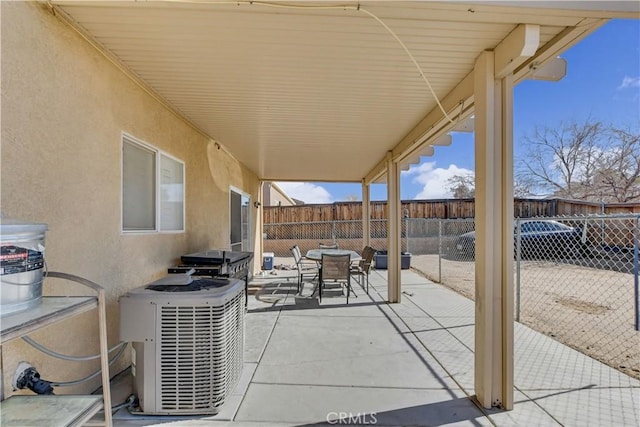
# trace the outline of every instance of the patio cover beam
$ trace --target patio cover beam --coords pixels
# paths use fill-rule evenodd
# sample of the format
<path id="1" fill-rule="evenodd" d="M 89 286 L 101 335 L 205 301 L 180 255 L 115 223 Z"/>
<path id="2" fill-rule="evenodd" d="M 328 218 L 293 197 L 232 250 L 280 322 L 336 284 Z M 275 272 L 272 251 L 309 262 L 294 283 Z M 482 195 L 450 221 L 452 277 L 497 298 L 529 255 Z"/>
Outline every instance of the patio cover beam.
<path id="1" fill-rule="evenodd" d="M 412 155 L 423 147 L 428 140 L 433 140 L 444 134 L 458 121 L 466 118 L 471 112 L 473 104 L 473 73 L 471 72 L 460 81 L 441 101 L 442 106 L 448 113 L 449 117 L 454 119 L 454 123 L 450 122 L 444 115 L 439 107 L 434 108 L 391 150 L 392 161 L 399 162 Z M 382 179 L 387 171 L 387 156 L 376 165 L 372 169 L 364 178 L 364 183 L 372 183 Z"/>
<path id="2" fill-rule="evenodd" d="M 472 71 L 440 102 L 447 113 L 447 118 L 439 107 L 435 108 L 426 116 L 420 122 L 392 151 L 394 161 L 402 161 L 411 156 L 417 151 L 423 149 L 424 144 L 431 145 L 444 136 L 452 128 L 463 121 L 471 114 L 473 105 L 473 86 L 474 76 Z M 494 59 L 496 76 L 501 77 L 511 74 L 526 61 L 535 54 L 539 46 L 540 34 L 540 25 L 522 24 L 516 27 L 509 35 L 496 46 Z"/>
<path id="3" fill-rule="evenodd" d="M 496 77 L 502 78 L 512 73 L 527 60 L 534 55 L 539 46 L 540 36 L 540 25 L 520 24 L 503 40 L 497 45 L 494 51 L 495 55 L 494 61 L 495 65 L 495 73 Z"/>
<path id="4" fill-rule="evenodd" d="M 445 118 L 440 108 L 435 107 L 391 150 L 394 161 L 400 161 L 447 132 L 457 123 L 472 115 L 474 108 L 473 85 L 474 76 L 471 70 L 440 102 L 450 117 L 454 119 L 454 124 Z M 520 25 L 495 48 L 501 52 L 503 67 L 513 68 L 514 80 L 514 85 L 528 77 L 532 71 L 532 67 L 538 67 L 557 57 L 561 53 L 607 22 L 607 19 L 597 18 L 585 18 L 577 27 L 568 27 L 551 40 L 536 50 L 533 56 L 516 55 L 518 47 L 516 40 L 525 41 L 527 33 L 526 25 Z M 364 178 L 365 183 L 383 182 L 386 174 L 386 155 L 370 171 Z M 506 59 L 511 56 L 517 60 L 511 63 Z M 520 52 L 530 53 L 529 49 L 522 48 Z"/>

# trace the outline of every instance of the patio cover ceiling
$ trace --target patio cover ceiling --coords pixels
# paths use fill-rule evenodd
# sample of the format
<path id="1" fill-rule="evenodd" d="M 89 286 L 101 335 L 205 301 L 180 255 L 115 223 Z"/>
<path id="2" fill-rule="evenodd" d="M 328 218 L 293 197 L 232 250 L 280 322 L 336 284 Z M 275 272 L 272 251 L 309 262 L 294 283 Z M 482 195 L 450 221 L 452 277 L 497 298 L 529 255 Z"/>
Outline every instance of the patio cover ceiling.
<path id="1" fill-rule="evenodd" d="M 533 64 L 545 63 L 613 17 L 638 17 L 638 2 L 408 2 L 386 1 L 290 3 L 191 1 L 141 2 L 128 1 L 110 2 L 53 0 L 48 4 L 142 86 L 204 134 L 220 143 L 226 150 L 264 180 L 371 182 L 384 178 L 384 161 L 389 151 L 400 164 L 414 162 L 432 150 L 427 146 L 451 127 L 453 122 L 472 113 L 473 97 L 472 72 L 476 58 L 483 50 L 496 48 L 520 24 L 540 25 L 540 43 L 535 55 L 516 68 L 516 81 L 525 78 Z M 437 99 L 450 116 L 445 119 Z"/>

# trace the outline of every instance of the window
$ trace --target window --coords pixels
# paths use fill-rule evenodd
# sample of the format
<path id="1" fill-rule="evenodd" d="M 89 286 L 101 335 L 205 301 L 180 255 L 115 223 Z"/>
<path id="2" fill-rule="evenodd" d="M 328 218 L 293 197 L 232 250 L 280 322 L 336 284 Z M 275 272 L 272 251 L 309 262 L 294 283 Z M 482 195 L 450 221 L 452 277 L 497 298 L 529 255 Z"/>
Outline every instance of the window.
<path id="1" fill-rule="evenodd" d="M 171 157 L 164 153 L 129 136 L 125 135 L 123 139 L 122 177 L 122 229 L 126 232 L 146 232 L 154 231 L 169 232 L 184 231 L 184 163 Z"/>
<path id="2" fill-rule="evenodd" d="M 160 154 L 160 231 L 184 231 L 184 164 L 161 153 Z"/>

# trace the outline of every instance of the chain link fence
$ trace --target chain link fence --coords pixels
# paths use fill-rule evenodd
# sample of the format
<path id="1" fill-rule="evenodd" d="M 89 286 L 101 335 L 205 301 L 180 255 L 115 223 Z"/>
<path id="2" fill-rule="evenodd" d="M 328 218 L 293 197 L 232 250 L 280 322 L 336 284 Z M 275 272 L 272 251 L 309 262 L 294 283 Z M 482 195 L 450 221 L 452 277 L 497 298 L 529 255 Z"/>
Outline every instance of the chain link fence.
<path id="1" fill-rule="evenodd" d="M 638 236 L 640 232 L 640 215 L 604 215 L 600 216 L 546 217 L 514 220 L 514 312 L 516 320 L 629 375 L 640 379 L 640 317 Z M 414 219 L 408 229 L 408 246 L 413 255 L 412 266 L 430 278 L 472 299 L 475 295 L 475 229 L 473 220 L 450 220 Z M 435 235 L 439 251 L 433 251 Z"/>
<path id="2" fill-rule="evenodd" d="M 634 377 L 640 378 L 640 336 L 638 243 L 640 231 L 640 215 L 587 216 L 514 219 L 514 311 L 516 320 L 533 328 Z M 411 266 L 433 281 L 438 282 L 472 299 L 475 295 L 475 228 L 473 219 L 425 219 L 407 218 L 402 220 L 402 251 L 411 253 Z M 290 247 L 297 244 L 303 252 L 318 247 L 319 243 L 337 243 L 340 248 L 361 251 L 363 246 L 362 221 L 333 221 L 323 222 L 264 224 L 264 250 L 281 257 L 290 257 Z M 371 245 L 378 250 L 387 250 L 387 220 L 371 220 Z"/>
<path id="3" fill-rule="evenodd" d="M 298 244 L 303 254 L 312 249 L 317 249 L 320 243 L 325 244 L 337 244 L 341 249 L 352 250 L 361 252 L 364 246 L 362 221 L 355 220 L 351 221 L 335 221 L 263 224 L 263 240 L 265 252 L 273 252 L 276 257 L 287 257 L 291 256 L 290 248 Z M 378 250 L 386 250 L 387 242 L 387 220 L 370 220 L 370 245 Z M 402 228 L 403 243 L 402 250 L 406 252 L 406 222 L 404 222 Z"/>
<path id="4" fill-rule="evenodd" d="M 639 216 L 602 216 L 598 217 L 561 217 L 527 220 L 516 220 L 515 247 L 516 258 L 515 279 L 515 319 L 636 378 L 640 378 L 640 327 L 638 313 L 638 246 Z"/>

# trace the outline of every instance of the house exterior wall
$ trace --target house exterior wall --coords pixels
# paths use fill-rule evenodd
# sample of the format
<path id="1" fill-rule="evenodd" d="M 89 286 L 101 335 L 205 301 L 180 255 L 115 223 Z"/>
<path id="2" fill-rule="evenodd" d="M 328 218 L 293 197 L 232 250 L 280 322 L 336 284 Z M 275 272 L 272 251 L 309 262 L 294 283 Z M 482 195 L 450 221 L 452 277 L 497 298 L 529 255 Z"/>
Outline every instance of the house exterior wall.
<path id="1" fill-rule="evenodd" d="M 55 17 L 43 5 L 30 2 L 1 2 L 2 89 L 1 108 L 1 209 L 5 217 L 48 224 L 49 230 L 45 236 L 47 269 L 79 275 L 105 286 L 108 298 L 107 315 L 110 347 L 118 343 L 119 313 L 117 299 L 126 292 L 165 275 L 168 267 L 177 263 L 181 254 L 229 245 L 229 186 L 240 189 L 258 201 L 259 182 L 256 176 L 222 149 L 152 97 L 74 31 Z M 185 233 L 122 234 L 121 229 L 121 164 L 123 131 L 185 162 L 185 216 Z M 46 380 L 65 381 L 80 378 L 99 368 L 99 361 L 75 363 L 57 360 L 37 352 L 18 339 L 2 346 L 4 397 L 11 395 L 11 379 L 18 361 L 25 360 L 33 364 Z M 50 348 L 66 354 L 83 355 L 98 353 L 97 314 L 94 310 L 30 335 Z M 87 294 L 83 287 L 49 278 L 45 284 L 45 294 Z M 61 393 L 87 393 L 101 385 L 98 377 L 86 384 L 62 389 Z M 127 353 L 110 370 L 112 376 L 129 365 L 131 357 Z M 254 211 L 252 237 L 260 236 Z"/>
<path id="2" fill-rule="evenodd" d="M 292 202 L 290 197 L 284 193 L 282 189 L 276 184 L 271 182 L 263 182 L 263 206 L 292 206 L 296 204 Z"/>

